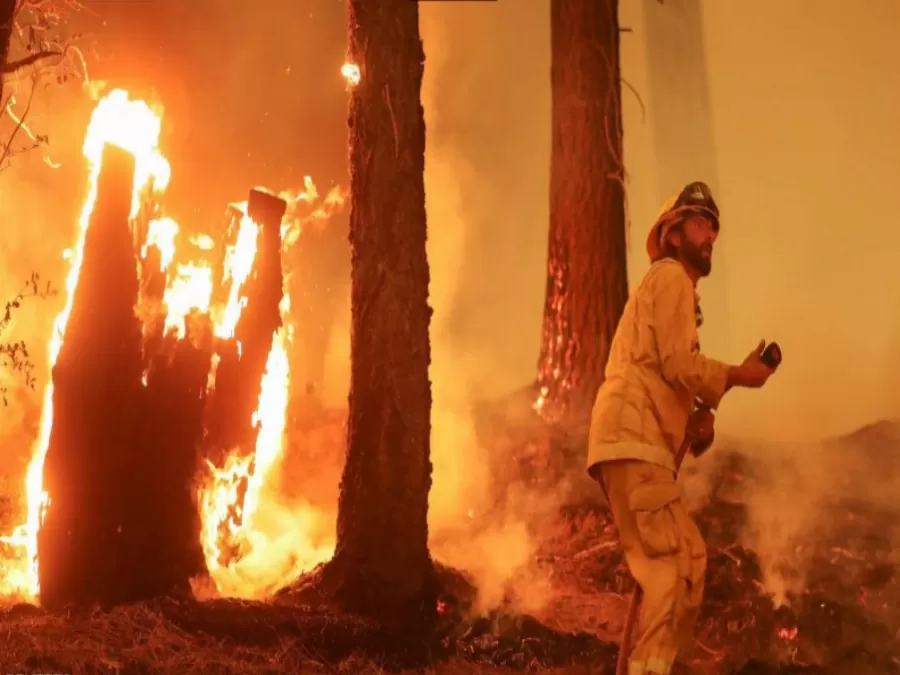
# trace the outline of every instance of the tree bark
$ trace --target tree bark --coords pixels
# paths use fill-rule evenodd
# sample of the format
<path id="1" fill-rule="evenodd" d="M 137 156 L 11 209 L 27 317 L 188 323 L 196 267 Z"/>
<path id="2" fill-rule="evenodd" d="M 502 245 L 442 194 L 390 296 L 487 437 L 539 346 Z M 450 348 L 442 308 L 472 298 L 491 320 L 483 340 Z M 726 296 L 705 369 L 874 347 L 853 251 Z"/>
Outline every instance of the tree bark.
<path id="1" fill-rule="evenodd" d="M 158 343 L 147 373 L 139 430 L 143 443 L 142 455 L 134 461 L 143 479 L 143 498 L 148 506 L 144 513 L 141 559 L 146 568 L 156 571 L 145 578 L 140 590 L 144 598 L 174 590 L 190 592 L 190 579 L 206 571 L 201 542 L 201 524 L 196 499 L 196 480 L 200 467 L 207 380 L 211 365 L 211 327 L 208 317 L 190 316 L 186 336 L 180 340 L 171 334 Z"/>
<path id="2" fill-rule="evenodd" d="M 583 431 L 597 392 L 601 383 L 612 337 L 628 296 L 627 278 L 619 66 L 618 4 L 616 0 L 551 0 L 551 30 L 552 134 L 548 271 L 541 349 L 538 364 L 539 410 L 546 419 Z"/>
<path id="3" fill-rule="evenodd" d="M 138 296 L 137 264 L 129 227 L 134 161 L 128 152 L 107 145 L 98 182 L 97 195 L 85 241 L 81 269 L 62 346 L 53 369 L 53 423 L 44 469 L 44 483 L 50 500 L 39 535 L 39 571 L 42 605 L 52 608 L 67 604 L 114 603 L 134 599 L 146 568 L 139 556 L 143 509 L 153 508 L 142 499 L 140 474 L 134 468 L 137 440 L 135 431 L 141 403 L 142 385 L 141 324 L 134 311 Z"/>
<path id="4" fill-rule="evenodd" d="M 17 4 L 19 0 L 0 0 L 0 69 L 8 63 L 10 46 L 14 25 Z M 3 78 L 0 76 L 0 101 L 5 103 L 4 96 L 4 86 Z"/>
<path id="5" fill-rule="evenodd" d="M 437 586 L 428 547 L 427 508 L 431 483 L 430 438 L 431 387 L 428 375 L 430 360 L 428 288 L 424 178 L 425 124 L 419 96 L 424 69 L 424 53 L 419 34 L 417 4 L 406 0 L 349 0 L 349 53 L 361 71 L 361 80 L 351 94 L 349 113 L 351 194 L 350 224 L 351 272 L 351 370 L 347 457 L 340 488 L 336 553 L 322 574 L 333 583 L 335 599 L 348 611 L 422 628 L 436 617 Z"/>

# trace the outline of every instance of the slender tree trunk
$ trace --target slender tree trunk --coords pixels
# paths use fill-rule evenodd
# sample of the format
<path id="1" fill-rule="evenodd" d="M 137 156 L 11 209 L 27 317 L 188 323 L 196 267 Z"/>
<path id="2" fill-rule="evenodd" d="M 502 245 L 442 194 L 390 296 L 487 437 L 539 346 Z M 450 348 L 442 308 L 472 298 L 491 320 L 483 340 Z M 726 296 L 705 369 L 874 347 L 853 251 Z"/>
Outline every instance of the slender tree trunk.
<path id="1" fill-rule="evenodd" d="M 602 379 L 611 340 L 628 295 L 627 283 L 621 109 L 620 103 L 618 1 L 614 0 L 551 0 L 552 99 L 552 134 L 548 274 L 541 350 L 538 364 L 539 410 L 547 419 L 583 429 Z"/>
<path id="2" fill-rule="evenodd" d="M 352 264 L 351 287 L 352 308 L 351 353 L 352 358 L 347 457 L 341 485 L 335 557 L 324 573 L 339 603 L 347 610 L 395 622 L 425 624 L 436 614 L 436 582 L 427 544 L 427 504 L 431 482 L 430 443 L 431 390 L 428 371 L 430 361 L 428 287 L 424 182 L 425 125 L 420 97 L 424 55 L 418 29 L 418 5 L 408 0 L 349 0 L 349 55 L 361 69 L 361 81 L 352 91 L 349 115 L 351 188 L 350 237 Z"/>

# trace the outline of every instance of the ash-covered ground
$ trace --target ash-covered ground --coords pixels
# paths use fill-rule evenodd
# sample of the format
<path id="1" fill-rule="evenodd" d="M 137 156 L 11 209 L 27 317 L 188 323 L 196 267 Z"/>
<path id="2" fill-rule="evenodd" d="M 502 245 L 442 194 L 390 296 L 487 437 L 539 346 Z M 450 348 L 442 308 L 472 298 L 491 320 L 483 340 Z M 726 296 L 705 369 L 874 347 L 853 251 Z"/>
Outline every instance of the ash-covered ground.
<path id="1" fill-rule="evenodd" d="M 614 525 L 590 485 L 581 485 L 535 532 L 538 547 L 529 571 L 549 580 L 546 604 L 529 614 L 516 609 L 517 579 L 509 581 L 509 601 L 481 616 L 468 611 L 473 592 L 464 575 L 440 567 L 444 593 L 440 601 L 441 621 L 435 636 L 411 641 L 376 625 L 300 604 L 286 594 L 265 603 L 224 600 L 203 602 L 174 597 L 134 606 L 53 614 L 25 604 L 9 607 L 0 614 L 0 667 L 5 672 L 130 673 L 375 673 L 385 666 L 415 666 L 437 673 L 502 673 L 526 669 L 552 673 L 612 673 L 632 582 L 616 545 Z M 724 443 L 685 470 L 686 489 L 697 505 L 696 517 L 708 541 L 709 559 L 706 599 L 694 646 L 679 673 L 827 673 L 837 675 L 888 675 L 900 672 L 900 596 L 897 505 L 880 494 L 900 479 L 900 424 L 878 424 L 846 438 L 817 446 L 809 458 Z M 555 476 L 552 441 L 509 434 L 496 451 L 520 466 L 519 477 L 555 490 L 546 477 Z M 821 481 L 801 480 L 808 459 L 817 462 L 809 472 L 840 469 L 837 482 L 823 491 Z M 882 482 L 861 493 L 855 486 L 874 473 Z M 799 524 L 776 536 L 779 522 Z M 753 547 L 756 541 L 766 544 L 758 553 Z"/>

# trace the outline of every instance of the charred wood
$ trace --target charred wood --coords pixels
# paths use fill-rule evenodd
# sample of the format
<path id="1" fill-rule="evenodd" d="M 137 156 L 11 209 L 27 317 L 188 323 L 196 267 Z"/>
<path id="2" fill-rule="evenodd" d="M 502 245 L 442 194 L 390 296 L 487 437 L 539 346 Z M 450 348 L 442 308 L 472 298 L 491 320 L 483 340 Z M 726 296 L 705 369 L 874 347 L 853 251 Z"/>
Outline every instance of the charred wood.
<path id="1" fill-rule="evenodd" d="M 167 279 L 165 271 L 161 269 L 162 256 L 159 248 L 154 245 L 148 247 L 141 266 L 141 281 L 139 311 L 143 325 L 144 345 L 144 367 L 145 373 L 158 352 L 163 346 L 165 327 L 165 315 L 163 303 Z"/>
<path id="2" fill-rule="evenodd" d="M 236 327 L 234 339 L 219 341 L 215 348 L 217 363 L 215 367 L 214 386 L 205 411 L 205 432 L 202 457 L 218 466 L 224 465 L 226 458 L 236 452 L 244 458 L 254 452 L 259 429 L 253 424 L 253 416 L 257 409 L 268 356 L 272 348 L 275 333 L 281 326 L 280 304 L 283 297 L 283 277 L 281 261 L 281 221 L 287 205 L 283 199 L 252 189 L 248 205 L 248 215 L 258 226 L 257 252 L 252 271 L 243 288 L 246 304 Z M 246 484 L 238 487 L 239 498 L 242 502 Z"/>
<path id="3" fill-rule="evenodd" d="M 220 341 L 216 349 L 219 360 L 215 377 L 215 384 L 206 415 L 206 456 L 214 462 L 220 462 L 224 455 L 236 447 L 247 453 L 253 451 L 256 435 L 251 419 L 257 407 L 267 358 L 272 346 L 274 335 L 281 325 L 279 305 L 283 296 L 283 280 L 281 262 L 281 219 L 286 209 L 286 201 L 253 189 L 250 194 L 248 214 L 258 225 L 257 253 L 253 269 L 243 288 L 243 293 L 247 301 L 237 325 L 235 339 Z"/>
<path id="4" fill-rule="evenodd" d="M 201 543 L 201 524 L 196 498 L 196 482 L 201 464 L 200 450 L 203 433 L 203 416 L 211 357 L 211 327 L 208 317 L 191 317 L 184 339 L 168 336 L 156 354 L 147 376 L 144 416 L 140 422 L 144 444 L 144 477 L 147 485 L 145 497 L 150 508 L 146 514 L 144 545 L 142 557 L 146 565 L 157 571 L 153 583 L 146 591 L 164 592 L 173 589 L 188 591 L 191 579 L 206 570 Z"/>

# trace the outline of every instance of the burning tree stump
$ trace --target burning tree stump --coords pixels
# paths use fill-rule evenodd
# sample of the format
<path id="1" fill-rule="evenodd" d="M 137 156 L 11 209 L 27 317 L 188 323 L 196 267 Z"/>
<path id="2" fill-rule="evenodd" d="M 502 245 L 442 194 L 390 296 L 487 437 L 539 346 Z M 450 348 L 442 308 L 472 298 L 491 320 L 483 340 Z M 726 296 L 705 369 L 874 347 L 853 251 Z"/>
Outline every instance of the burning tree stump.
<path id="1" fill-rule="evenodd" d="M 236 328 L 236 338 L 241 347 L 241 360 L 245 381 L 237 392 L 241 411 L 255 412 L 258 403 L 262 376 L 273 344 L 274 334 L 282 326 L 280 304 L 284 294 L 281 254 L 282 243 L 281 224 L 287 205 L 283 199 L 259 190 L 251 190 L 248 202 L 248 216 L 259 225 L 259 232 L 254 272 L 246 282 L 245 291 L 248 300 Z"/>
<path id="2" fill-rule="evenodd" d="M 283 279 L 281 263 L 281 220 L 287 205 L 283 199 L 252 189 L 248 203 L 248 214 L 259 226 L 256 257 L 253 271 L 245 283 L 243 293 L 247 301 L 236 327 L 234 340 L 221 341 L 218 348 L 219 362 L 216 371 L 214 391 L 207 414 L 208 445 L 211 451 L 228 451 L 237 446 L 243 446 L 255 438 L 251 418 L 257 408 L 262 378 L 275 333 L 281 325 L 280 305 L 283 295 Z"/>
<path id="3" fill-rule="evenodd" d="M 133 466 L 138 452 L 135 421 L 142 407 L 141 324 L 134 311 L 138 298 L 137 263 L 129 228 L 134 170 L 134 158 L 125 151 L 108 145 L 104 150 L 93 213 L 87 230 L 79 281 L 75 290 L 63 343 L 53 370 L 53 424 L 44 467 L 44 483 L 49 499 L 38 542 L 41 603 L 50 608 L 70 603 L 114 602 L 132 599 L 134 575 L 142 562 L 138 559 L 142 502 L 140 487 L 143 479 Z"/>
<path id="4" fill-rule="evenodd" d="M 349 1 L 349 52 L 361 69 L 361 79 L 352 92 L 349 115 L 351 188 L 350 239 L 352 254 L 351 296 L 352 300 L 351 354 L 352 358 L 347 459 L 341 483 L 336 550 L 333 560 L 296 590 L 314 589 L 335 599 L 345 610 L 423 630 L 436 616 L 437 582 L 428 548 L 427 505 L 431 481 L 430 444 L 431 389 L 428 374 L 430 358 L 428 288 L 424 178 L 425 129 L 420 97 L 424 55 L 418 29 L 418 6 L 406 0 Z"/>
<path id="5" fill-rule="evenodd" d="M 259 227 L 256 256 L 253 271 L 243 287 L 247 301 L 236 327 L 234 339 L 221 341 L 215 349 L 219 360 L 215 373 L 215 386 L 206 411 L 205 428 L 207 433 L 202 455 L 217 465 L 223 465 L 227 455 L 237 450 L 240 456 L 246 457 L 254 452 L 258 431 L 253 422 L 253 416 L 257 409 L 268 356 L 272 348 L 275 333 L 281 326 L 280 304 L 284 294 L 281 258 L 281 224 L 287 205 L 284 200 L 259 190 L 251 190 L 248 204 L 248 215 Z M 236 512 L 231 516 L 235 524 L 241 524 L 241 519 Z M 247 486 L 245 482 L 238 491 L 241 499 Z"/>

